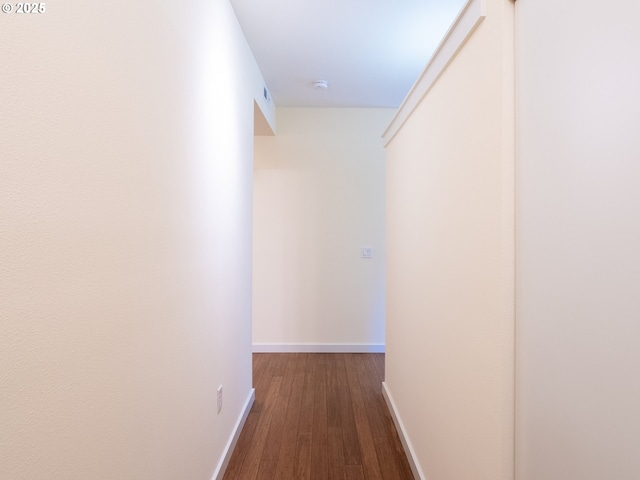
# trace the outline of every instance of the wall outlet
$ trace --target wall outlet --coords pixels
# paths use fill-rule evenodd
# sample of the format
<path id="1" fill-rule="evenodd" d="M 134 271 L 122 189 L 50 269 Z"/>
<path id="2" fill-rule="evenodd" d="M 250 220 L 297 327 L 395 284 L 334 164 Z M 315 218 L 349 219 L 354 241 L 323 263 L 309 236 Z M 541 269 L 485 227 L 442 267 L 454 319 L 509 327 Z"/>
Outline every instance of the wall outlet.
<path id="1" fill-rule="evenodd" d="M 371 247 L 361 247 L 361 258 L 364 258 L 369 259 L 373 258 L 373 251 Z"/>
<path id="2" fill-rule="evenodd" d="M 221 413 L 220 412 L 222 408 L 223 400 L 223 387 L 224 386 L 220 385 L 217 390 L 217 413 Z"/>

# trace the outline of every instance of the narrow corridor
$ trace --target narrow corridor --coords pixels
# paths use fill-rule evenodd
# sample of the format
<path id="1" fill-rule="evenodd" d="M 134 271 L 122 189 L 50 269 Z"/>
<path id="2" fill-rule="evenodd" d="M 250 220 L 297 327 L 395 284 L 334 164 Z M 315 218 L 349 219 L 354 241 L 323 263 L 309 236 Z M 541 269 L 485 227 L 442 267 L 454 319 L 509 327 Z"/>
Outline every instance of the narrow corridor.
<path id="1" fill-rule="evenodd" d="M 264 479 L 284 480 L 291 479 L 346 480 L 365 479 L 386 479 L 409 480 L 414 478 L 381 391 L 381 383 L 384 378 L 384 354 L 293 354 L 253 354 L 253 380 L 256 391 L 256 398 L 224 477 L 225 480 Z"/>

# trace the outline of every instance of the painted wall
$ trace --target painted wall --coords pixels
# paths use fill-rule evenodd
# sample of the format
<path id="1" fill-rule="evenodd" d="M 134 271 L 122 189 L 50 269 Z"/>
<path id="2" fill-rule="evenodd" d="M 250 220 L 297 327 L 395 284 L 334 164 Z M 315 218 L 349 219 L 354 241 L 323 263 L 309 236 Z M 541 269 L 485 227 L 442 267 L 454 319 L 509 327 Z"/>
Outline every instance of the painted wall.
<path id="1" fill-rule="evenodd" d="M 413 452 L 419 477 L 437 480 L 504 480 L 513 478 L 514 306 L 514 175 L 513 4 L 508 0 L 487 0 L 487 14 L 387 147 L 387 342 L 385 386 L 404 429 L 405 438 Z"/>
<path id="2" fill-rule="evenodd" d="M 251 390 L 251 251 L 253 92 L 262 92 L 261 79 L 229 4 L 224 0 L 147 4 L 119 1 L 111 2 L 47 2 L 47 12 L 37 15 L 2 14 L 0 33 L 0 361 L 0 479 L 62 479 L 207 479 L 211 479 Z M 216 387 L 224 385 L 224 407 L 216 414 Z"/>
<path id="3" fill-rule="evenodd" d="M 258 349 L 275 345 L 328 344 L 366 345 L 384 344 L 384 295 L 385 235 L 384 231 L 385 183 L 384 151 L 380 137 L 393 113 L 392 109 L 282 108 L 277 110 L 278 134 L 274 137 L 255 137 L 254 211 L 254 284 L 253 341 Z M 360 246 L 373 247 L 373 258 L 364 260 L 360 256 Z"/>
<path id="4" fill-rule="evenodd" d="M 640 33 L 636 25 L 640 10 L 638 2 L 622 1 L 610 6 L 593 0 L 581 1 L 522 0 L 517 3 L 518 166 L 517 277 L 517 471 L 519 480 L 613 479 L 628 480 L 640 478 L 640 458 L 637 447 L 640 428 L 640 348 L 640 249 L 640 142 L 638 116 L 640 109 Z"/>

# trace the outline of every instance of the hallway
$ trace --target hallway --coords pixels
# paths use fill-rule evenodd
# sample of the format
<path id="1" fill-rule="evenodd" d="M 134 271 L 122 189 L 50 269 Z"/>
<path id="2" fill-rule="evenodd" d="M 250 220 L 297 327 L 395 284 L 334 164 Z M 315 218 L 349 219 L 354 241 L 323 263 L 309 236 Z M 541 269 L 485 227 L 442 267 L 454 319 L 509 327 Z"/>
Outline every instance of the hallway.
<path id="1" fill-rule="evenodd" d="M 253 354 L 253 381 L 256 391 L 256 398 L 224 477 L 225 480 L 248 479 L 387 479 L 408 480 L 414 478 L 381 392 L 381 383 L 384 378 L 384 354 L 262 354 Z"/>

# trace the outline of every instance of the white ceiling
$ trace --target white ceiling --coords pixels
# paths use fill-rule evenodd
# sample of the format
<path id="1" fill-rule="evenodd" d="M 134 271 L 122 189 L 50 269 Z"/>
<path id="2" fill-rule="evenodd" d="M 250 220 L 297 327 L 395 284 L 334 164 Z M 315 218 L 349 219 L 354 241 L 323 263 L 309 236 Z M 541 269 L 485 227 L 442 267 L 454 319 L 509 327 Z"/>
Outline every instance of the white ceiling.
<path id="1" fill-rule="evenodd" d="M 398 107 L 419 75 L 465 1 L 457 0 L 230 0 L 259 66 L 275 104 L 281 107 L 323 106 L 330 107 Z M 327 91 L 314 90 L 312 82 L 320 79 L 328 81 L 329 87 Z"/>

